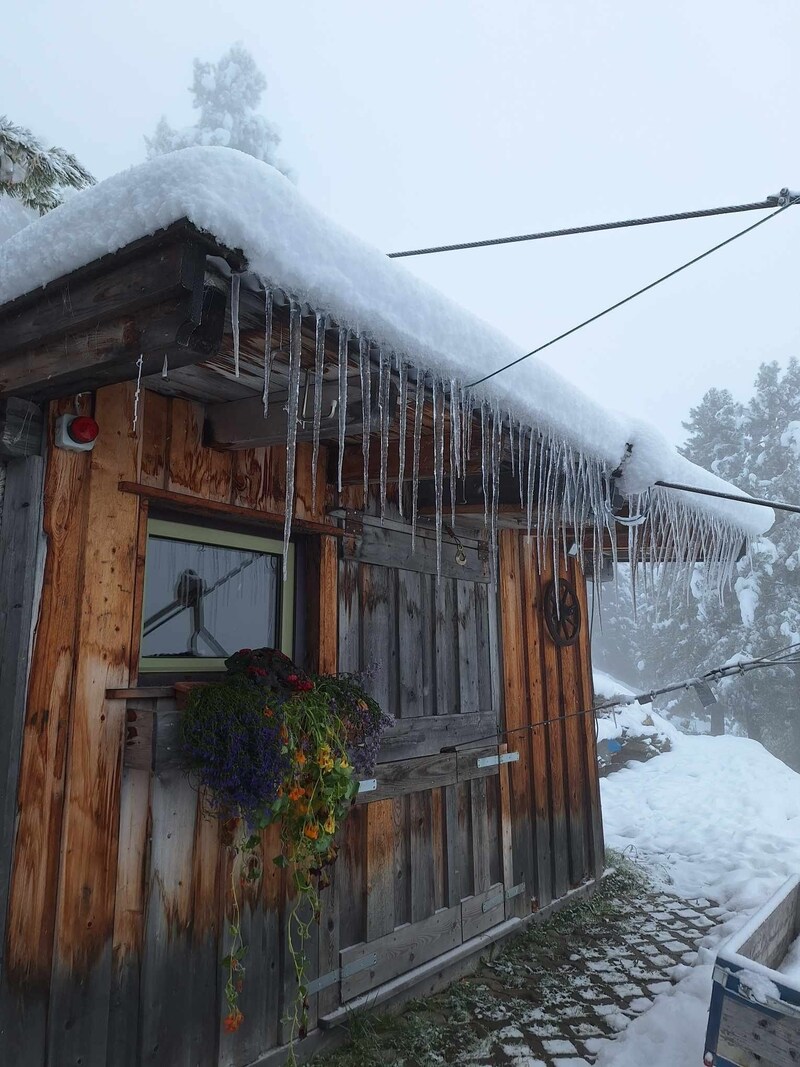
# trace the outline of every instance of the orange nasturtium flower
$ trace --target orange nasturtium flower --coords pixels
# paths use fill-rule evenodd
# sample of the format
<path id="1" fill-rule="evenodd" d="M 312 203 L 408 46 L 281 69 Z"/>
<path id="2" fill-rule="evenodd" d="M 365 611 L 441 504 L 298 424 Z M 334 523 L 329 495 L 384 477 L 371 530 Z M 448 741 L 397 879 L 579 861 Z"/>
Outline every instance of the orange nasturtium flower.
<path id="1" fill-rule="evenodd" d="M 298 764 L 302 766 L 306 763 L 307 759 L 305 754 L 302 750 L 298 750 L 295 755 L 295 759 Z"/>
<path id="2" fill-rule="evenodd" d="M 317 756 L 317 761 L 322 771 L 328 771 L 333 769 L 334 763 L 333 757 L 332 757 L 330 748 L 327 744 L 320 747 Z"/>
<path id="3" fill-rule="evenodd" d="M 299 800 L 305 795 L 305 791 L 303 787 L 296 785 L 290 790 L 289 794 L 289 798 L 293 803 Z"/>
<path id="4" fill-rule="evenodd" d="M 275 712 L 269 706 L 265 706 L 263 714 L 267 718 L 272 718 Z"/>
<path id="5" fill-rule="evenodd" d="M 231 1012 L 224 1018 L 224 1027 L 227 1032 L 232 1033 L 237 1031 L 241 1025 L 244 1019 L 243 1013 L 237 1009 Z"/>
<path id="6" fill-rule="evenodd" d="M 284 743 L 288 742 L 289 737 L 288 730 L 285 724 L 282 724 L 280 730 L 279 735 L 281 739 Z"/>
<path id="7" fill-rule="evenodd" d="M 335 833 L 336 827 L 336 823 L 334 813 L 330 812 L 323 826 L 324 832 L 331 835 Z"/>
<path id="8" fill-rule="evenodd" d="M 305 826 L 304 831 L 305 836 L 312 840 L 316 840 L 319 836 L 319 827 L 316 823 L 312 822 Z"/>

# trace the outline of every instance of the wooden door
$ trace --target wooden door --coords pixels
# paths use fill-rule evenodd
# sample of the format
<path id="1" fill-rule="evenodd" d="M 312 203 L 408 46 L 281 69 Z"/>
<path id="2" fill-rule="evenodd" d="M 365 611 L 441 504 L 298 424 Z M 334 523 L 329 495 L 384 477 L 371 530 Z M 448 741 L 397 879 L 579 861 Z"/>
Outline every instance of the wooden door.
<path id="1" fill-rule="evenodd" d="M 515 757 L 499 742 L 501 675 L 495 588 L 491 585 L 486 547 L 475 539 L 446 537 L 442 549 L 442 572 L 437 582 L 435 539 L 423 530 L 412 554 L 410 527 L 397 521 L 385 522 L 350 513 L 340 559 L 339 670 L 368 672 L 367 688 L 396 721 L 384 739 L 374 781 L 359 795 L 358 808 L 349 820 L 342 856 L 337 864 L 334 920 L 337 924 L 339 997 L 343 1003 L 448 951 L 506 919 L 525 898 L 520 887 L 513 887 L 507 761 Z M 467 561 L 455 561 L 459 543 Z"/>

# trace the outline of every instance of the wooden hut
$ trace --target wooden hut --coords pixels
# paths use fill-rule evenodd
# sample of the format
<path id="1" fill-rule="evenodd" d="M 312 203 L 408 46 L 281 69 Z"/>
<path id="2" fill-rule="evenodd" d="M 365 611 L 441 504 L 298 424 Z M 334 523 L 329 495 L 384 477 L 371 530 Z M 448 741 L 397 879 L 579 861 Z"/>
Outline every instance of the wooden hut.
<path id="1" fill-rule="evenodd" d="M 0 539 L 0 1060 L 21 1067 L 232 1065 L 280 1063 L 286 1054 L 285 1008 L 294 995 L 286 945 L 287 877 L 269 861 L 245 894 L 242 923 L 249 947 L 241 1029 L 223 1032 L 221 995 L 230 854 L 219 822 L 206 817 L 176 747 L 176 682 L 216 677 L 224 656 L 242 644 L 280 646 L 310 671 L 371 671 L 370 690 L 395 721 L 347 823 L 311 950 L 309 1046 L 360 1006 L 386 1004 L 437 987 L 503 938 L 597 884 L 604 862 L 593 718 L 586 574 L 615 558 L 735 561 L 745 540 L 764 528 L 743 509 L 650 493 L 648 477 L 636 472 L 638 430 L 607 415 L 541 366 L 469 390 L 470 381 L 516 352 L 495 333 L 317 216 L 280 175 L 236 152 L 196 149 L 150 163 L 89 190 L 0 246 L 0 440 L 5 486 Z M 647 475 L 711 480 L 644 436 Z M 277 850 L 276 830 L 261 843 L 267 861 Z"/>

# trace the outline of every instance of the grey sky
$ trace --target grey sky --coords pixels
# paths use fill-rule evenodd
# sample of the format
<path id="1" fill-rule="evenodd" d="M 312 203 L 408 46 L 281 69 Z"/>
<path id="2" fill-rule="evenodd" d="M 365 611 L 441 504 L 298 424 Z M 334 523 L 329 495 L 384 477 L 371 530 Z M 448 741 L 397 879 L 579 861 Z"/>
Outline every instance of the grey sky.
<path id="1" fill-rule="evenodd" d="M 175 125 L 193 122 L 188 92 L 193 56 L 214 60 L 237 38 L 249 47 L 269 78 L 264 110 L 282 129 L 282 155 L 294 166 L 302 193 L 362 237 L 387 250 L 759 199 L 785 185 L 800 189 L 800 145 L 795 114 L 800 7 L 794 0 L 676 0 L 664 7 L 635 0 L 544 0 L 360 2 L 269 2 L 32 0 L 4 11 L 0 41 L 0 112 L 74 151 L 100 178 L 144 158 L 144 140 L 162 113 Z M 542 356 L 606 405 L 642 413 L 679 442 L 681 419 L 710 385 L 727 386 L 744 398 L 760 361 L 800 354 L 795 265 L 800 247 L 799 207 Z M 531 349 L 755 219 L 750 215 L 411 260 L 409 267 Z"/>

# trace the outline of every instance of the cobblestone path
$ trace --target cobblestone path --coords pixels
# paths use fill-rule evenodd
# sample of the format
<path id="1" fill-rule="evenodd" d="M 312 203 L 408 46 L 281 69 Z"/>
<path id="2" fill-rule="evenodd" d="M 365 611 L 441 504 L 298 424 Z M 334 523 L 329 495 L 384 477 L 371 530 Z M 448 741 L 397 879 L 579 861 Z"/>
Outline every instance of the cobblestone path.
<path id="1" fill-rule="evenodd" d="M 369 1067 L 380 1064 L 416 1067 L 451 1064 L 460 1067 L 579 1067 L 593 1063 L 598 1041 L 618 1034 L 693 965 L 699 944 L 719 920 L 720 913 L 706 900 L 688 901 L 634 883 L 615 873 L 591 901 L 574 905 L 510 942 L 495 959 L 482 964 L 476 972 L 438 995 L 412 1004 L 398 1018 L 375 1017 L 354 1025 L 355 1044 L 321 1060 L 327 1067 Z"/>

